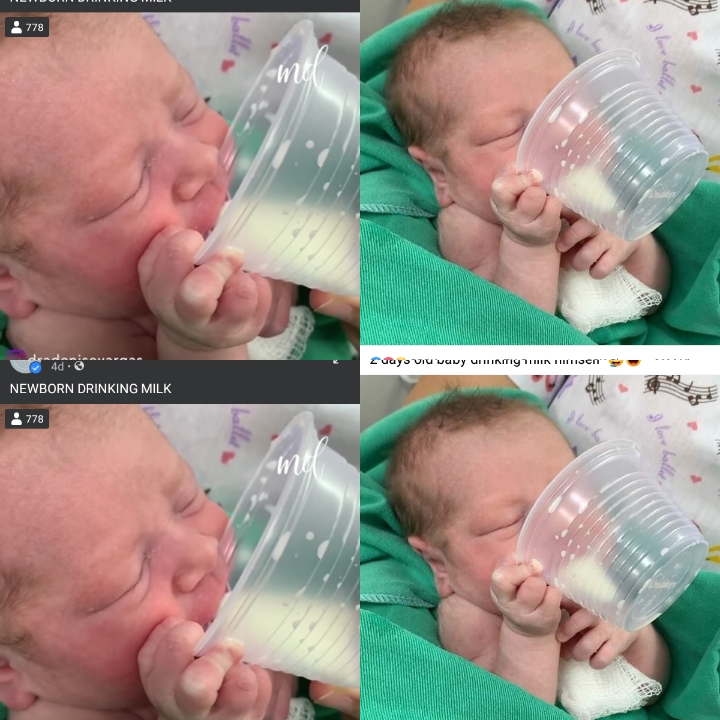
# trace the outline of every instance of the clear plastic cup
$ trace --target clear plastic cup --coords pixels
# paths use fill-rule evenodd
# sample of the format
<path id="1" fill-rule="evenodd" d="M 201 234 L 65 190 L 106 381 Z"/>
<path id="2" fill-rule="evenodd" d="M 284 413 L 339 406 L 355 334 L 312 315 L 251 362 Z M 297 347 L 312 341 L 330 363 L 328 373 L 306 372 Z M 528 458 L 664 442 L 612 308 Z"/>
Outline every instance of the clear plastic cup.
<path id="1" fill-rule="evenodd" d="M 560 588 L 564 595 L 604 619 L 627 631 L 635 631 L 655 620 L 682 594 L 700 570 L 707 553 L 708 545 L 697 528 L 645 468 L 639 446 L 625 439 L 601 443 L 579 456 L 556 477 L 538 498 L 521 529 L 517 552 L 520 563 L 535 558 L 543 564 L 542 576 L 548 583 Z"/>
<path id="2" fill-rule="evenodd" d="M 195 650 L 196 657 L 205 654 L 220 641 L 230 638 L 243 642 L 246 662 L 343 687 L 359 687 L 360 643 L 359 618 L 359 472 L 317 438 L 312 415 L 306 411 L 295 417 L 275 440 L 255 476 L 240 499 L 219 546 L 230 569 L 230 593 Z"/>
<path id="3" fill-rule="evenodd" d="M 661 97 L 642 72 L 639 55 L 629 50 L 613 50 L 600 53 L 580 65 L 557 85 L 536 111 L 521 140 L 517 161 L 518 170 L 524 173 L 535 167 L 543 174 L 542 184 L 547 193 L 560 198 L 564 205 L 604 229 L 628 241 L 634 241 L 653 231 L 679 207 L 701 179 L 708 161 L 708 154 L 698 139 Z"/>
<path id="4" fill-rule="evenodd" d="M 230 245 L 244 252 L 244 269 L 269 277 L 344 295 L 358 295 L 360 270 L 359 223 L 359 80 L 319 47 L 310 20 L 303 20 L 293 27 L 276 48 L 237 113 L 220 153 L 230 177 L 230 201 L 194 262 L 201 264 L 217 251 Z"/>

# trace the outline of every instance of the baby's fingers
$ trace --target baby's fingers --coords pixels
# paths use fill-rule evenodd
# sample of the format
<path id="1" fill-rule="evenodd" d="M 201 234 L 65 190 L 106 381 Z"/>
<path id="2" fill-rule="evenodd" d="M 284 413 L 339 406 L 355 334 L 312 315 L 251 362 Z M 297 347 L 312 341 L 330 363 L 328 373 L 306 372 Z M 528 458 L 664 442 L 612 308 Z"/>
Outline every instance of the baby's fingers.
<path id="1" fill-rule="evenodd" d="M 520 586 L 517 592 L 517 603 L 516 607 L 522 611 L 527 612 L 533 612 L 546 602 L 546 595 L 555 589 L 549 586 L 541 577 L 533 576 L 526 579 Z M 559 608 L 560 599 L 558 596 L 556 604 Z M 549 601 L 552 597 L 547 600 L 549 606 Z"/>
<path id="2" fill-rule="evenodd" d="M 178 709 L 179 715 L 183 720 L 197 717 L 204 719 L 219 700 L 221 690 L 229 674 L 235 665 L 240 663 L 243 656 L 243 646 L 236 641 L 227 640 L 214 648 L 204 656 L 195 660 L 184 672 L 175 690 L 174 699 Z"/>
<path id="3" fill-rule="evenodd" d="M 610 247 L 598 260 L 590 269 L 590 276 L 595 279 L 603 279 L 612 273 L 624 260 L 627 256 L 627 251 L 624 241 L 615 241 Z"/>
<path id="4" fill-rule="evenodd" d="M 579 249 L 572 260 L 572 267 L 578 271 L 588 271 L 603 255 L 610 247 L 607 234 L 601 234 L 586 241 Z"/>
<path id="5" fill-rule="evenodd" d="M 601 621 L 598 617 L 586 609 L 580 609 L 575 612 L 566 620 L 561 624 L 557 631 L 556 636 L 561 643 L 569 640 L 578 633 L 590 627 L 597 625 Z"/>
<path id="6" fill-rule="evenodd" d="M 534 575 L 538 575 L 542 568 L 541 564 L 536 560 L 531 560 L 530 563 L 521 565 L 514 564 L 506 564 L 504 559 L 499 566 L 493 572 L 491 578 L 492 591 L 497 599 L 500 603 L 506 603 L 512 601 L 517 595 L 518 588 L 526 580 Z"/>
<path id="7" fill-rule="evenodd" d="M 539 186 L 543 176 L 537 169 L 525 174 L 517 174 L 514 164 L 504 166 L 494 180 L 491 187 L 492 200 L 500 213 L 507 213 L 515 209 L 519 197 L 524 191 L 533 186 Z"/>
<path id="8" fill-rule="evenodd" d="M 170 304 L 179 285 L 193 269 L 193 259 L 198 247 L 202 245 L 203 239 L 199 233 L 173 226 L 155 236 L 138 263 L 138 273 L 141 286 L 146 299 L 151 308 Z"/>
<path id="9" fill-rule="evenodd" d="M 215 312 L 227 283 L 233 275 L 239 271 L 242 266 L 243 257 L 241 252 L 233 248 L 228 248 L 212 256 L 209 261 L 200 266 L 195 268 L 183 279 L 175 298 L 175 306 L 178 316 L 190 323 L 196 323 L 208 320 Z"/>
<path id="10" fill-rule="evenodd" d="M 218 694 L 214 712 L 211 716 L 212 720 L 263 720 L 271 700 L 272 690 L 272 682 L 268 672 L 258 667 L 237 663 L 227 674 Z"/>
<path id="11" fill-rule="evenodd" d="M 572 656 L 575 660 L 582 661 L 589 661 L 595 654 L 611 636 L 611 631 L 610 626 L 606 623 L 600 623 L 586 631 L 584 635 L 578 640 L 573 650 Z"/>
<path id="12" fill-rule="evenodd" d="M 557 251 L 565 252 L 580 242 L 596 235 L 600 232 L 599 228 L 588 220 L 582 218 L 574 222 L 560 234 L 556 243 Z"/>
<path id="13" fill-rule="evenodd" d="M 257 327 L 253 335 L 257 335 L 265 322 L 272 303 L 272 290 L 268 280 L 258 275 L 241 272 L 237 272 L 227 283 L 217 304 L 217 320 L 239 323 L 249 323 Z"/>
<path id="14" fill-rule="evenodd" d="M 176 619 L 164 621 L 153 631 L 138 655 L 138 662 L 141 679 L 148 698 L 155 707 L 162 710 L 162 714 L 169 720 L 175 720 L 179 715 L 176 697 L 181 678 L 194 664 L 193 648 L 204 633 L 198 624 Z M 185 720 L 187 715 L 180 715 Z"/>

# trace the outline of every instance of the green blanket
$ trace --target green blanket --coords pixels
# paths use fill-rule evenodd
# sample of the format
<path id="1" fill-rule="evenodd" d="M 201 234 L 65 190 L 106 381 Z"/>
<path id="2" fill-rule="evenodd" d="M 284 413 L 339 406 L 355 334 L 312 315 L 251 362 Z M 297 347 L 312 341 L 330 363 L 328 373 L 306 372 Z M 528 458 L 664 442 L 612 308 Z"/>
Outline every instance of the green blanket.
<path id="1" fill-rule="evenodd" d="M 456 720 L 568 720 L 568 714 L 440 647 L 434 610 L 439 603 L 431 571 L 403 538 L 397 521 L 386 500 L 383 486 L 386 463 L 399 433 L 415 421 L 437 400 L 438 395 L 415 403 L 366 430 L 361 437 L 361 568 L 362 720 L 434 720 L 441 717 Z M 720 613 L 717 609 L 717 599 L 720 595 L 720 574 L 703 571 L 675 604 L 654 623 L 670 647 L 673 663 L 671 682 L 660 700 L 650 707 L 614 717 L 629 720 L 715 720 L 720 717 Z M 521 395 L 534 402 L 535 398 L 514 390 L 501 390 L 502 394 Z"/>
<path id="2" fill-rule="evenodd" d="M 598 329 L 586 337 L 559 318 L 547 314 L 514 295 L 439 257 L 436 221 L 438 208 L 429 176 L 410 158 L 386 109 L 383 94 L 387 71 L 398 44 L 423 24 L 437 6 L 409 15 L 367 39 L 361 46 L 361 186 L 362 344 L 621 344 L 720 344 L 720 224 L 716 216 L 720 201 L 720 183 L 702 182 L 679 210 L 654 233 L 669 255 L 673 271 L 672 288 L 660 310 L 648 318 Z M 543 17 L 542 12 L 527 3 L 505 0 L 507 6 L 520 6 Z"/>

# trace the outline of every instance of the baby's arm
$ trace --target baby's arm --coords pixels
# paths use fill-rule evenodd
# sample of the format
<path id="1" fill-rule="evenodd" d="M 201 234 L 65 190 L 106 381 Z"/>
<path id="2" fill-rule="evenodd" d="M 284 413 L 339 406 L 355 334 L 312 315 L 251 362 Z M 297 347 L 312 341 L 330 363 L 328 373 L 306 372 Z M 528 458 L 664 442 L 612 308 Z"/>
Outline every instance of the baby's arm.
<path id="1" fill-rule="evenodd" d="M 499 286 L 521 297 L 528 302 L 550 314 L 554 314 L 557 306 L 558 284 L 560 261 L 560 256 L 553 245 L 538 247 L 523 246 L 509 239 L 504 231 L 501 240 L 495 283 Z"/>
<path id="2" fill-rule="evenodd" d="M 665 298 L 670 284 L 670 265 L 665 251 L 651 233 L 635 242 L 636 248 L 623 263 L 626 270 L 643 283 L 659 292 Z"/>
<path id="3" fill-rule="evenodd" d="M 539 578 L 537 565 L 516 565 L 513 557 L 502 560 L 492 575 L 492 595 L 504 617 L 492 614 L 455 595 L 443 600 L 438 609 L 439 632 L 442 645 L 447 650 L 470 660 L 479 666 L 517 685 L 553 705 L 556 699 L 560 644 L 554 636 L 560 617 L 560 593 Z"/>
<path id="4" fill-rule="evenodd" d="M 662 637 L 653 626 L 649 625 L 638 631 L 636 641 L 622 654 L 628 662 L 647 676 L 657 681 L 665 688 L 670 676 L 670 654 L 667 645 Z"/>
<path id="5" fill-rule="evenodd" d="M 442 209 L 438 217 L 439 247 L 443 258 L 472 272 L 483 279 L 493 282 L 497 265 L 498 251 L 496 235 L 497 227 L 454 203 Z"/>
<path id="6" fill-rule="evenodd" d="M 498 627 L 499 618 L 454 594 L 441 600 L 438 609 L 439 636 L 443 648 L 472 662 L 480 667 L 493 672 L 496 658 Z"/>
<path id="7" fill-rule="evenodd" d="M 438 219 L 441 252 L 444 258 L 517 295 L 550 314 L 554 314 L 556 309 L 560 254 L 555 245 L 561 225 L 560 215 L 561 205 L 559 200 L 547 196 L 539 185 L 541 177 L 537 174 L 518 175 L 513 164 L 502 169 L 493 183 L 491 197 L 493 209 L 503 227 L 498 249 L 496 237 L 497 227 L 455 204 L 443 209 Z"/>
<path id="8" fill-rule="evenodd" d="M 560 256 L 556 244 L 561 228 L 561 202 L 556 198 L 547 195 L 541 186 L 542 176 L 536 169 L 524 174 L 518 174 L 514 163 L 501 169 L 491 185 L 491 205 L 495 214 L 503 225 L 495 281 L 497 285 L 518 295 L 537 307 L 551 314 L 556 312 Z"/>
<path id="9" fill-rule="evenodd" d="M 503 615 L 497 656 L 494 672 L 501 677 L 520 686 L 528 692 L 550 704 L 555 704 L 557 693 L 560 645 L 555 635 L 561 618 L 560 604 L 562 597 L 558 589 L 547 585 L 540 575 L 542 567 L 538 561 L 532 560 L 529 564 L 518 565 L 514 554 L 502 559 L 491 576 L 491 594 L 494 602 Z"/>

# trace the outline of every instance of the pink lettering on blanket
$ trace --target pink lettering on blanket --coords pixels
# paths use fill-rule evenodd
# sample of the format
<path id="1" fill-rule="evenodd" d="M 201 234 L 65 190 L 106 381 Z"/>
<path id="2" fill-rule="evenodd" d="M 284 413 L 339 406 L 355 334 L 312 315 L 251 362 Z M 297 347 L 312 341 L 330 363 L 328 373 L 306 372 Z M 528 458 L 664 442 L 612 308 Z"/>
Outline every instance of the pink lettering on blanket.
<path id="1" fill-rule="evenodd" d="M 142 13 L 143 18 L 153 29 L 160 38 L 161 36 L 160 28 L 161 22 L 160 17 L 154 13 Z"/>
<path id="2" fill-rule="evenodd" d="M 248 25 L 251 21 L 250 17 L 246 15 L 239 15 L 233 14 L 231 17 L 231 41 L 228 49 L 228 53 L 236 57 L 240 57 L 242 51 L 250 51 L 252 48 L 252 41 L 246 33 Z"/>
<path id="3" fill-rule="evenodd" d="M 668 47 L 672 37 L 664 28 L 662 23 L 650 24 L 646 26 L 647 30 L 652 33 L 659 53 L 664 58 L 668 58 Z M 676 82 L 676 78 L 673 73 L 677 63 L 669 59 L 662 59 L 657 86 L 661 94 L 665 90 L 674 86 Z"/>
<path id="4" fill-rule="evenodd" d="M 651 423 L 657 439 L 662 448 L 667 448 L 669 443 L 668 436 L 669 432 L 672 428 L 664 419 L 663 414 L 646 415 L 646 419 Z M 672 463 L 672 458 L 676 458 L 676 453 L 668 449 L 664 449 L 660 451 L 660 466 L 657 472 L 657 476 L 661 482 L 674 477 L 676 473 L 676 469 Z"/>
<path id="5" fill-rule="evenodd" d="M 577 427 L 590 435 L 595 443 L 600 443 L 604 439 L 601 437 L 602 429 L 596 429 L 594 430 L 584 422 L 584 413 L 577 414 L 575 410 L 572 410 L 566 420 L 567 424 Z"/>
<path id="6" fill-rule="evenodd" d="M 587 33 L 584 28 L 584 23 L 576 24 L 576 20 L 572 20 L 569 24 L 566 31 L 567 34 L 573 34 L 577 37 L 586 42 L 592 47 L 595 53 L 598 53 L 606 49 L 601 46 L 602 39 L 600 38 L 592 39 Z"/>
<path id="7" fill-rule="evenodd" d="M 161 416 L 161 412 L 159 408 L 155 405 L 141 405 L 142 408 L 155 423 L 158 428 L 162 430 L 161 421 L 160 423 Z"/>
<path id="8" fill-rule="evenodd" d="M 231 409 L 231 423 L 230 436 L 227 444 L 234 448 L 239 449 L 242 443 L 248 444 L 252 439 L 252 431 L 243 425 L 243 421 L 250 417 L 251 411 L 248 407 L 234 406 Z M 229 460 L 222 459 L 224 464 Z"/>

